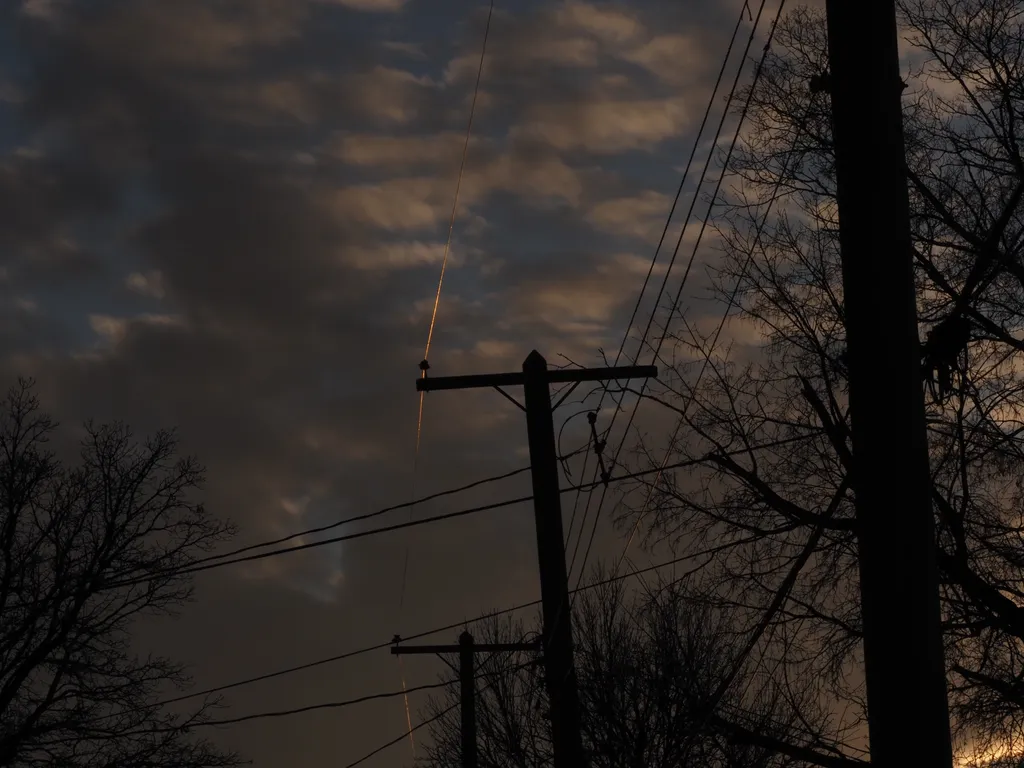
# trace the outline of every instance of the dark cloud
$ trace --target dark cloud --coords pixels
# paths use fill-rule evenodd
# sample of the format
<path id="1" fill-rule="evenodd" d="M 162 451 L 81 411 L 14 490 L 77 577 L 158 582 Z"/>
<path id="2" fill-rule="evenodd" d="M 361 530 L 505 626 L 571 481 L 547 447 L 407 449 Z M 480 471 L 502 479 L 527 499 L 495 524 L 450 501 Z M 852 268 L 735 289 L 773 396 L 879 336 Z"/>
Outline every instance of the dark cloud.
<path id="1" fill-rule="evenodd" d="M 428 398 L 418 472 L 412 472 L 417 401 L 413 388 L 436 287 L 484 18 L 476 3 L 424 4 L 274 0 L 63 0 L 2 6 L 0 24 L 18 31 L 0 80 L 21 97 L 0 104 L 13 129 L 0 135 L 0 240 L 5 270 L 0 285 L 0 373 L 36 375 L 44 401 L 65 423 L 122 417 L 142 432 L 176 424 L 185 448 L 208 464 L 207 505 L 240 523 L 242 545 L 524 465 L 525 431 L 519 411 L 492 392 L 439 393 Z M 631 156 L 670 167 L 682 160 L 659 152 L 687 138 L 721 47 L 721 5 L 655 12 L 656 3 L 518 4 L 497 11 L 432 356 L 437 374 L 516 369 L 532 347 L 593 364 L 600 345 L 614 353 L 651 254 L 651 229 L 665 212 L 675 172 L 653 179 Z M 532 511 L 526 506 L 203 575 L 197 603 L 178 622 L 145 629 L 139 641 L 192 660 L 201 687 L 373 643 L 537 596 Z M 369 708 L 225 730 L 216 739 L 248 753 L 260 768 L 353 760 L 402 730 L 404 717 L 400 700 Z M 394 659 L 383 655 L 232 693 L 230 715 L 352 697 L 401 685 Z M 521 480 L 421 507 L 415 515 L 434 514 L 526 491 Z M 408 664 L 408 683 L 432 682 L 436 667 Z M 609 552 L 620 543 L 602 525 L 597 550 Z M 565 439 L 571 448 L 587 436 L 578 418 Z M 401 605 L 403 561 L 411 557 Z"/>

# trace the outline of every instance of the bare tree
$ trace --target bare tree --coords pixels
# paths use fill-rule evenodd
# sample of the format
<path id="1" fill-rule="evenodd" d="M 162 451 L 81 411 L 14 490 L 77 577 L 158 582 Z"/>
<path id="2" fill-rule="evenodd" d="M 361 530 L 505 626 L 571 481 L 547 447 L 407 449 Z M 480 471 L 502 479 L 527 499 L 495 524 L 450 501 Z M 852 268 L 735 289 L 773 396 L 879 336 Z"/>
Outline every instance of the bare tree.
<path id="1" fill-rule="evenodd" d="M 203 468 L 192 458 L 175 458 L 176 441 L 171 433 L 161 432 L 139 445 L 125 426 L 87 426 L 78 466 L 65 466 L 46 445 L 57 425 L 41 412 L 30 382 L 21 381 L 0 404 L 0 764 L 15 766 L 88 766 L 92 768 L 193 768 L 236 765 L 237 759 L 188 734 L 189 728 L 204 722 L 211 700 L 178 715 L 159 707 L 159 699 L 189 683 L 182 666 L 167 658 L 138 655 L 132 645 L 132 624 L 146 615 L 171 615 L 191 595 L 188 578 L 177 572 L 231 533 L 228 525 L 215 520 L 190 495 L 203 479 Z"/>
<path id="2" fill-rule="evenodd" d="M 702 564 L 690 587 L 697 597 L 722 607 L 735 625 L 765 638 L 755 656 L 776 657 L 779 671 L 764 681 L 763 695 L 792 701 L 798 714 L 825 706 L 833 717 L 798 717 L 772 747 L 785 755 L 812 746 L 818 765 L 855 764 L 866 755 L 856 535 L 848 477 L 851 445 L 846 390 L 845 334 L 827 74 L 827 49 L 823 13 L 805 8 L 790 13 L 780 25 L 763 76 L 753 89 L 744 144 L 730 162 L 731 189 L 716 211 L 722 250 L 714 271 L 716 293 L 733 308 L 730 323 L 758 330 L 763 346 L 717 345 L 717 317 L 675 306 L 660 364 L 669 372 L 650 398 L 681 424 L 670 446 L 639 440 L 640 463 L 652 467 L 690 458 L 698 463 L 686 472 L 668 472 L 632 488 L 618 509 L 622 525 L 642 527 L 647 545 L 665 541 L 683 555 L 718 547 Z M 908 69 L 904 99 L 922 347 L 922 391 L 926 391 L 946 649 L 956 734 L 960 742 L 1007 743 L 1024 736 L 1024 521 L 1022 515 L 1024 385 L 1020 373 L 1024 334 L 1024 131 L 1024 10 L 1018 0 L 905 0 L 901 6 Z M 772 740 L 742 727 L 741 712 L 723 708 L 710 719 L 715 728 L 764 747 Z M 808 680 L 818 689 L 813 701 L 805 696 Z"/>
<path id="3" fill-rule="evenodd" d="M 779 768 L 799 762 L 793 759 L 728 737 L 718 729 L 703 730 L 707 701 L 731 670 L 733 632 L 715 606 L 693 602 L 681 581 L 654 584 L 644 593 L 628 594 L 621 582 L 600 584 L 594 590 L 579 595 L 574 606 L 575 654 L 583 717 L 584 742 L 594 768 L 673 768 L 682 765 L 726 768 Z M 482 663 L 483 673 L 477 689 L 479 764 L 488 768 L 533 768 L 551 764 L 550 731 L 543 681 L 538 664 L 530 664 L 530 654 L 498 655 Z M 439 717 L 431 727 L 432 744 L 427 751 L 426 764 L 439 767 L 459 766 L 461 738 L 457 686 L 445 698 L 432 700 L 425 715 Z M 795 712 L 787 702 L 744 693 L 742 683 L 722 700 L 725 709 L 743 709 L 746 727 L 776 735 Z M 507 642 L 525 637 L 522 622 L 492 621 L 483 628 L 487 642 Z M 740 683 L 751 681 L 765 671 L 746 666 Z"/>

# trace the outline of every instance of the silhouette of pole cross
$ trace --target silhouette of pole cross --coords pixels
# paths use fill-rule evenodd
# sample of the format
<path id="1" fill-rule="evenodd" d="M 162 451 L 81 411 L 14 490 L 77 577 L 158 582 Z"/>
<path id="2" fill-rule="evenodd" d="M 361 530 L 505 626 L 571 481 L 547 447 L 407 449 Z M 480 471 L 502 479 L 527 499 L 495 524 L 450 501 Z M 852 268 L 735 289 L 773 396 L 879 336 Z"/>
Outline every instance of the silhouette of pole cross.
<path id="1" fill-rule="evenodd" d="M 475 703 L 476 690 L 475 685 L 475 653 L 480 652 L 515 652 L 539 650 L 539 643 L 476 644 L 468 631 L 464 631 L 460 636 L 458 645 L 436 645 L 402 646 L 400 637 L 396 636 L 394 640 L 395 645 L 391 650 L 392 655 L 458 653 L 460 658 L 459 673 L 461 688 L 461 768 L 478 768 Z"/>
<path id="2" fill-rule="evenodd" d="M 525 411 L 529 443 L 542 599 L 545 678 L 551 707 L 554 768 L 584 768 L 587 762 L 583 748 L 578 690 L 574 666 L 570 612 L 562 609 L 569 601 L 557 458 L 550 391 L 551 383 L 573 383 L 555 408 L 582 382 L 657 377 L 656 366 L 631 366 L 549 370 L 546 360 L 535 349 L 524 361 L 521 372 L 432 378 L 425 375 L 428 366 L 421 364 L 424 376 L 416 381 L 417 392 L 492 387 Z M 521 405 L 501 388 L 509 386 L 523 386 L 525 405 Z"/>

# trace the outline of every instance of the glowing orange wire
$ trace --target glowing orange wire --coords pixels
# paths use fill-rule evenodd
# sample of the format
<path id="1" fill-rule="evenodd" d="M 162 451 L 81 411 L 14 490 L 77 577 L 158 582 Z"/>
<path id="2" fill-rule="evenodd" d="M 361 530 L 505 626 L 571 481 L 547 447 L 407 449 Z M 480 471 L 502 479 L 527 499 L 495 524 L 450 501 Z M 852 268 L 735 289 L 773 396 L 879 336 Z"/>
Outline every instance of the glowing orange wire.
<path id="1" fill-rule="evenodd" d="M 484 31 L 481 49 L 460 165 L 450 218 L 448 231 L 436 293 L 431 315 L 423 359 L 424 363 L 428 360 L 437 318 L 443 282 L 450 253 L 461 188 L 464 176 L 480 84 L 494 6 L 494 0 L 490 0 L 489 9 Z M 421 443 L 425 393 L 421 391 L 418 406 L 412 486 L 414 494 Z M 411 720 L 410 709 L 403 668 L 399 657 L 407 724 L 413 758 L 415 759 L 415 742 Z M 404 559 L 399 606 L 400 609 L 404 603 L 404 595 L 408 566 L 409 552 L 407 547 Z M 425 379 L 427 372 L 425 365 L 420 377 Z M 410 508 L 410 521 L 414 512 L 414 508 Z"/>
<path id="2" fill-rule="evenodd" d="M 470 110 L 457 182 L 450 219 L 447 239 L 442 261 L 441 269 L 425 347 L 424 360 L 428 359 L 439 306 L 443 280 L 449 255 L 457 209 L 467 158 L 473 123 L 478 96 L 494 4 L 491 0 L 484 32 L 477 73 Z M 418 427 L 417 441 L 420 436 Z M 427 375 L 424 370 L 423 376 Z"/>
<path id="3" fill-rule="evenodd" d="M 411 721 L 411 716 L 407 688 L 401 656 L 398 656 L 399 663 L 405 710 L 408 732 L 411 748 L 412 757 L 415 761 L 415 739 L 413 733 L 413 729 Z"/>

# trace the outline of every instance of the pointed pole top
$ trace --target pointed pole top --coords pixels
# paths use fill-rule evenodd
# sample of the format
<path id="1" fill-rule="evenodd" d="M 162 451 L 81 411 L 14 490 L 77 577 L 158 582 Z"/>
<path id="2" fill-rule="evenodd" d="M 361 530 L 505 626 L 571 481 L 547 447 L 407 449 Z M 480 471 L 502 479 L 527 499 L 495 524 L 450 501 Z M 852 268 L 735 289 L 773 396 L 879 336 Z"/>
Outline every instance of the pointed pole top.
<path id="1" fill-rule="evenodd" d="M 523 369 L 538 369 L 546 367 L 546 360 L 535 348 L 526 358 L 523 364 Z"/>

